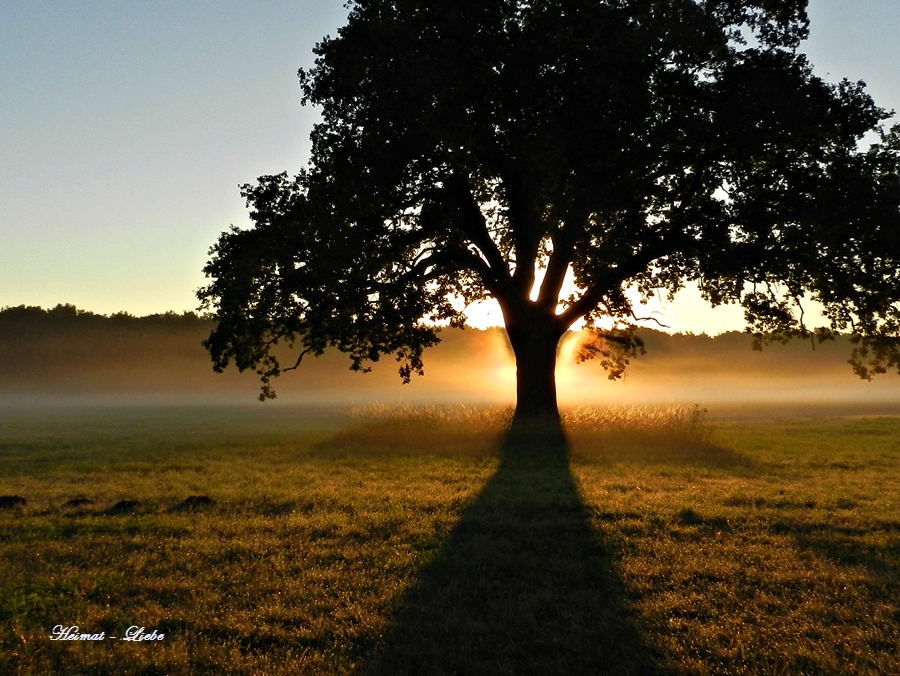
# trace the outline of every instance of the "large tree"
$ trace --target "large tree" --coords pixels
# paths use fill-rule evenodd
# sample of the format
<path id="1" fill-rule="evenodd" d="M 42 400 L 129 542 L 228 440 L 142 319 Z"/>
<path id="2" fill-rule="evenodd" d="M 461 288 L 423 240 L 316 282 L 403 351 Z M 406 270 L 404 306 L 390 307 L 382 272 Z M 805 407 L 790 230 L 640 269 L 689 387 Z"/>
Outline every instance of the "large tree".
<path id="1" fill-rule="evenodd" d="M 581 318 L 596 332 L 584 355 L 600 354 L 614 378 L 641 345 L 633 333 L 636 318 L 628 291 L 672 294 L 692 280 L 711 304 L 734 302 L 744 306 L 748 327 L 762 339 L 808 335 L 801 308 L 808 299 L 819 301 L 830 324 L 818 332 L 850 331 L 856 339 L 855 366 L 864 377 L 898 363 L 897 337 L 900 332 L 900 132 L 882 128 L 890 113 L 876 106 L 859 82 L 828 83 L 817 77 L 799 47 L 808 30 L 805 0 L 351 0 L 347 25 L 315 47 L 316 65 L 299 73 L 304 103 L 321 108 L 322 121 L 313 129 L 311 163 L 293 179 L 282 173 L 243 187 L 255 227 L 223 233 L 204 272 L 213 280 L 198 296 L 219 322 L 206 344 L 219 371 L 232 361 L 263 376 L 263 397 L 272 395 L 269 379 L 284 370 L 270 350 L 284 340 L 316 355 L 331 345 L 348 353 L 356 370 L 386 354 L 396 354 L 404 380 L 422 369 L 422 350 L 438 342 L 438 324 L 463 325 L 466 305 L 488 297 L 498 300 L 517 363 L 517 420 L 558 416 L 554 374 L 559 340 Z M 578 291 L 566 295 L 567 278 Z"/>

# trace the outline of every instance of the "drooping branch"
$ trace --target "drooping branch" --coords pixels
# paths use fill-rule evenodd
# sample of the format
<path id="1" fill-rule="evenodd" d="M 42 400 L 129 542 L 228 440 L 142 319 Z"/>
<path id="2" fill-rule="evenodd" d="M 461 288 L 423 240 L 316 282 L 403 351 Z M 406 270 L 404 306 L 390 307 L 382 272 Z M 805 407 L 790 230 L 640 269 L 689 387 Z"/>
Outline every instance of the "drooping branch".
<path id="1" fill-rule="evenodd" d="M 286 372 L 290 371 L 297 370 L 301 363 L 304 356 L 313 351 L 313 348 L 306 348 L 300 352 L 293 366 L 287 367 L 281 369 L 282 372 Z"/>

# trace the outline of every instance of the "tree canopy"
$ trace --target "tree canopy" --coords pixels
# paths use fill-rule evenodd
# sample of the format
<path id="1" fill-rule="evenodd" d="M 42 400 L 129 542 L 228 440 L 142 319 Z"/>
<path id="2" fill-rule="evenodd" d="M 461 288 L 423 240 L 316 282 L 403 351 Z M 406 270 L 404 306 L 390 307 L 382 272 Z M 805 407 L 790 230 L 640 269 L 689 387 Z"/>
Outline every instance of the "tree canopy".
<path id="1" fill-rule="evenodd" d="M 438 324 L 463 325 L 466 304 L 492 296 L 500 303 L 519 372 L 517 416 L 553 415 L 557 411 L 553 375 L 558 340 L 582 317 L 598 336 L 582 356 L 599 354 L 615 378 L 640 346 L 634 335 L 635 311 L 625 291 L 673 294 L 692 280 L 711 304 L 741 303 L 750 329 L 762 340 L 809 334 L 801 310 L 805 298 L 820 302 L 830 326 L 817 328 L 818 339 L 849 331 L 857 341 L 854 366 L 863 377 L 900 364 L 900 130 L 883 127 L 892 114 L 875 105 L 861 82 L 829 83 L 816 76 L 799 48 L 809 29 L 805 0 L 461 0 L 451 3 L 416 0 L 354 0 L 345 27 L 315 46 L 316 66 L 298 73 L 305 104 L 321 107 L 322 121 L 313 130 L 311 163 L 296 175 L 265 176 L 242 188 L 255 227 L 222 234 L 204 271 L 212 282 L 197 295 L 219 322 L 206 344 L 219 371 L 233 360 L 240 369 L 255 368 L 263 379 L 263 397 L 273 396 L 269 380 L 285 369 L 268 352 L 277 341 L 298 342 L 302 355 L 334 346 L 348 353 L 356 370 L 386 354 L 396 354 L 404 380 L 422 369 L 422 351 L 438 341 Z M 562 296 L 568 278 L 578 292 Z"/>

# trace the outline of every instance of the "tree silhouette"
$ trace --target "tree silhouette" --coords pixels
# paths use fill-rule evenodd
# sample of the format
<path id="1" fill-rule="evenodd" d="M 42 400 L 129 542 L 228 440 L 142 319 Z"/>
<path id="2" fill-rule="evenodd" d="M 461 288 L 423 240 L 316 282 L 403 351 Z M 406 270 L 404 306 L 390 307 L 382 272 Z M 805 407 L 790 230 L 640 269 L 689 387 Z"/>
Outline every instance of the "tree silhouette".
<path id="1" fill-rule="evenodd" d="M 805 297 L 820 301 L 831 326 L 816 330 L 820 340 L 839 330 L 854 334 L 856 370 L 864 377 L 898 364 L 900 281 L 900 130 L 883 128 L 891 114 L 875 105 L 860 82 L 828 83 L 817 77 L 799 47 L 808 30 L 805 0 L 459 0 L 449 3 L 414 0 L 352 0 L 347 25 L 317 45 L 315 67 L 299 72 L 304 104 L 321 106 L 322 122 L 313 130 L 311 162 L 296 177 L 266 176 L 242 188 L 255 227 L 222 234 L 204 271 L 213 281 L 197 295 L 219 322 L 206 343 L 218 371 L 230 364 L 258 370 L 263 382 L 262 398 L 274 396 L 269 380 L 284 370 L 269 349 L 280 341 L 300 344 L 301 356 L 333 346 L 348 353 L 356 370 L 386 354 L 396 354 L 403 380 L 422 370 L 422 352 L 438 341 L 436 323 L 464 324 L 466 304 L 490 297 L 499 302 L 518 368 L 516 421 L 558 417 L 554 374 L 558 342 L 572 323 L 583 318 L 596 337 L 581 356 L 600 356 L 613 379 L 642 347 L 634 332 L 636 316 L 625 290 L 635 287 L 644 298 L 695 281 L 710 304 L 741 303 L 750 329 L 762 340 L 809 335 L 800 304 Z M 562 298 L 567 278 L 578 292 Z"/>

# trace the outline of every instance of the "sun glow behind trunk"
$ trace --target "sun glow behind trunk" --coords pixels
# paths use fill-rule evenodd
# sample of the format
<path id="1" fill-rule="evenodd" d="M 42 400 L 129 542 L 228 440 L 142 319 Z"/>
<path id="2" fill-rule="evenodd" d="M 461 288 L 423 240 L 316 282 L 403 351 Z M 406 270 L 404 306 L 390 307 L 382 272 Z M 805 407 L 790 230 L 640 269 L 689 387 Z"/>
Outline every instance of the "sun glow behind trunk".
<path id="1" fill-rule="evenodd" d="M 564 336 L 557 351 L 556 380 L 558 394 L 561 400 L 575 400 L 589 391 L 596 397 L 596 392 L 608 384 L 602 373 L 593 365 L 576 364 L 576 355 L 581 346 L 591 338 L 588 333 L 581 331 L 573 331 Z M 480 352 L 480 358 L 488 360 L 490 376 L 484 381 L 490 392 L 485 392 L 491 400 L 499 399 L 515 391 L 517 368 L 511 348 L 499 332 L 486 337 L 487 343 Z M 616 395 L 610 390 L 610 400 Z"/>
<path id="2" fill-rule="evenodd" d="M 638 292 L 633 288 L 626 289 L 626 295 L 634 305 L 635 314 L 641 318 L 650 318 L 636 322 L 640 325 L 672 333 L 684 333 L 705 334 L 713 336 L 730 331 L 742 331 L 745 325 L 742 308 L 735 305 L 724 305 L 712 307 L 702 298 L 695 282 L 690 282 L 670 302 L 660 293 L 646 304 L 641 304 Z M 467 324 L 474 328 L 484 329 L 503 326 L 503 316 L 497 301 L 490 299 L 470 305 L 467 309 Z M 810 326 L 825 324 L 817 305 L 809 302 L 806 318 Z M 581 295 L 568 272 L 560 294 L 565 299 L 571 294 Z M 530 297 L 535 298 L 546 271 L 538 269 L 534 288 Z M 576 331 L 584 327 L 580 319 L 569 328 Z M 601 321 L 599 325 L 604 328 L 609 325 Z M 557 313 L 564 309 L 560 304 Z"/>
<path id="3" fill-rule="evenodd" d="M 584 377 L 583 368 L 581 372 L 578 371 L 579 364 L 576 363 L 576 355 L 581 347 L 589 340 L 589 333 L 582 331 L 577 331 L 566 334 L 561 341 L 557 356 L 556 378 L 558 395 L 565 395 L 568 391 L 577 389 L 576 384 Z"/>

